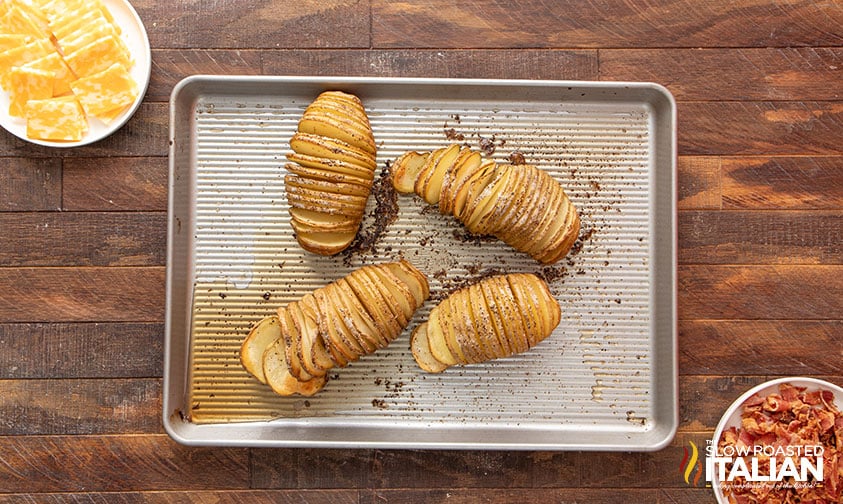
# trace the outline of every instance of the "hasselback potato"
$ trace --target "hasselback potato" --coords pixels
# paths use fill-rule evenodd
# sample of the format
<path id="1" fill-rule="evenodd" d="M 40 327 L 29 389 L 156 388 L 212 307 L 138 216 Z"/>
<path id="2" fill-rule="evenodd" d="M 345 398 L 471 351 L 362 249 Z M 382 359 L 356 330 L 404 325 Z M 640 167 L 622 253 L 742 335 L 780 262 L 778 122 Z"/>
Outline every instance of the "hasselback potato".
<path id="1" fill-rule="evenodd" d="M 277 313 L 260 320 L 252 329 L 241 346 L 240 358 L 244 368 L 258 380 L 269 385 L 279 395 L 313 395 L 324 387 L 327 381 L 327 372 L 334 367 L 344 367 L 363 356 L 386 346 L 396 338 L 408 324 L 416 309 L 423 304 L 429 294 L 429 285 L 425 276 L 406 260 L 362 267 L 344 277 L 277 309 Z"/>
<path id="2" fill-rule="evenodd" d="M 290 142 L 292 152 L 287 155 L 289 162 L 286 167 L 290 173 L 285 177 L 285 189 L 290 208 L 291 224 L 295 231 L 297 240 L 304 249 L 322 255 L 332 255 L 340 252 L 350 245 L 360 226 L 373 182 L 376 165 L 376 147 L 368 117 L 360 100 L 354 95 L 338 91 L 326 91 L 319 95 L 306 109 Z"/>
<path id="3" fill-rule="evenodd" d="M 457 144 L 427 153 L 407 152 L 392 163 L 393 182 L 397 191 L 404 193 L 416 193 L 428 203 L 439 207 L 440 212 L 453 215 L 472 233 L 495 236 L 520 251 L 545 264 L 555 263 L 566 255 L 578 237 L 580 226 L 580 219 L 576 209 L 558 182 L 545 172 L 532 165 L 498 164 L 492 161 L 482 159 L 480 154 Z"/>
<path id="4" fill-rule="evenodd" d="M 561 319 L 561 310 L 545 282 L 533 274 L 507 274 L 490 277 L 468 287 L 455 291 L 431 310 L 428 320 L 415 329 L 411 338 L 411 349 L 416 362 L 423 370 L 434 373 L 441 372 L 451 366 L 477 363 L 525 352 L 550 335 Z"/>

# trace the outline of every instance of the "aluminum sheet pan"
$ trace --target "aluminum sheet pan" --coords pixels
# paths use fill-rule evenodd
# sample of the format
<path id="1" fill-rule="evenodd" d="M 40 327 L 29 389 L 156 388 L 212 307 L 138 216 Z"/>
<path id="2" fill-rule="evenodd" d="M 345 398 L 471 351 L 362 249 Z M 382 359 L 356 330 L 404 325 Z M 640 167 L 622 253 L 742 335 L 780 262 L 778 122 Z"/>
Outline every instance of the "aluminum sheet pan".
<path id="1" fill-rule="evenodd" d="M 166 336 L 163 422 L 168 433 L 180 443 L 202 445 L 490 449 L 611 450 L 657 450 L 671 441 L 677 426 L 675 166 L 675 102 L 661 85 L 642 83 L 420 79 L 193 76 L 176 85 L 171 98 L 170 190 Z M 519 155 L 558 178 L 582 214 L 582 235 L 569 256 L 553 266 L 543 266 L 496 240 L 469 236 L 458 222 L 408 195 L 398 196 L 396 219 L 378 228 L 376 216 L 389 206 L 390 192 L 383 185 L 370 200 L 362 231 L 375 237 L 374 246 L 328 258 L 306 253 L 296 244 L 289 222 L 283 179 L 288 142 L 305 107 L 323 90 L 339 89 L 359 95 L 366 106 L 378 146 L 379 171 L 406 150 L 432 150 L 457 140 L 502 162 Z M 334 373 L 326 389 L 312 398 L 281 398 L 247 375 L 239 363 L 238 350 L 252 323 L 284 304 L 365 264 L 384 262 L 404 256 L 429 276 L 432 295 L 406 331 L 389 347 Z M 452 368 L 439 375 L 424 374 L 416 365 L 409 350 L 409 332 L 448 291 L 490 272 L 535 272 L 547 279 L 562 308 L 563 320 L 552 335 L 530 352 L 490 363 Z"/>

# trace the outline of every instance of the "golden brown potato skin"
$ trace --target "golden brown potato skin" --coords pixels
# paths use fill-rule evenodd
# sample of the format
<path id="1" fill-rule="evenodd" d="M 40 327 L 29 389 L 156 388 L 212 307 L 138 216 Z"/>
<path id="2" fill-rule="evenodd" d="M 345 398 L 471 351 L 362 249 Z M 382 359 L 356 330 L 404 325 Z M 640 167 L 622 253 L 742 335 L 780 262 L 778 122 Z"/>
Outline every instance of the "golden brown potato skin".
<path id="1" fill-rule="evenodd" d="M 278 308 L 276 314 L 264 318 L 255 325 L 241 346 L 240 357 L 244 368 L 259 381 L 269 385 L 279 395 L 313 395 L 326 385 L 328 371 L 335 367 L 344 367 L 365 355 L 387 346 L 399 335 L 408 324 L 416 309 L 422 305 L 429 295 L 429 285 L 425 276 L 405 259 L 397 262 L 365 266 L 336 281 L 317 289 L 298 300 Z"/>
<path id="2" fill-rule="evenodd" d="M 299 243 L 305 250 L 322 255 L 334 255 L 348 247 L 359 229 L 373 182 L 376 165 L 376 147 L 368 117 L 358 96 L 338 91 L 327 91 L 320 94 L 306 109 L 290 142 L 291 152 L 286 156 L 290 162 L 286 166 L 289 173 L 285 178 L 286 197 L 290 208 L 291 223 Z"/>
<path id="3" fill-rule="evenodd" d="M 392 165 L 394 186 L 400 192 L 417 194 L 430 204 L 438 205 L 441 212 L 455 216 L 471 233 L 495 236 L 519 251 L 524 252 L 543 264 L 552 264 L 563 258 L 571 249 L 579 234 L 580 220 L 577 210 L 559 183 L 545 172 L 532 165 L 497 164 L 492 161 L 482 161 L 479 154 L 456 144 L 427 153 L 408 152 L 397 159 Z"/>
<path id="4" fill-rule="evenodd" d="M 561 320 L 561 309 L 551 294 L 546 283 L 535 275 L 518 273 L 490 277 L 468 287 L 456 291 L 431 310 L 428 320 L 414 330 L 410 345 L 416 362 L 425 371 L 437 373 L 451 366 L 477 363 L 525 352 L 549 336 Z"/>

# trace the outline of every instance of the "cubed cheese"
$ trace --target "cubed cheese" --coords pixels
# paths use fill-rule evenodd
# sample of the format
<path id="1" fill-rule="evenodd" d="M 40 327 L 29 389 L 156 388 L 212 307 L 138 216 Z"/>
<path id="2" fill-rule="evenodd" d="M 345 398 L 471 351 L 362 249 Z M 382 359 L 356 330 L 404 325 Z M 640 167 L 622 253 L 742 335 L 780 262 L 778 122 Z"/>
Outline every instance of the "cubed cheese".
<path id="1" fill-rule="evenodd" d="M 55 76 L 52 89 L 52 96 L 59 96 L 71 92 L 70 83 L 76 78 L 59 53 L 54 51 L 50 54 L 26 64 L 24 67 L 35 68 L 54 72 Z"/>
<path id="2" fill-rule="evenodd" d="M 30 100 L 38 100 L 52 98 L 53 82 L 55 76 L 54 72 L 25 67 L 13 67 L 9 75 L 9 92 L 10 100 L 9 115 L 16 117 L 24 117 L 26 103 Z"/>
<path id="3" fill-rule="evenodd" d="M 45 39 L 38 39 L 19 47 L 11 49 L 0 53 L 0 84 L 2 84 L 3 88 L 8 90 L 8 75 L 13 66 L 20 66 L 54 52 L 55 48 L 49 40 Z"/>
<path id="4" fill-rule="evenodd" d="M 78 100 L 73 95 L 43 100 L 30 100 L 26 106 L 27 134 L 29 138 L 52 141 L 81 141 L 88 129 L 87 122 L 84 112 Z"/>
<path id="5" fill-rule="evenodd" d="M 137 85 L 127 70 L 120 63 L 116 63 L 104 71 L 77 80 L 71 83 L 71 87 L 74 93 L 78 98 L 83 108 L 88 115 L 100 118 L 107 122 L 111 120 L 109 113 L 117 109 L 122 110 L 136 99 L 139 93 Z"/>
<path id="6" fill-rule="evenodd" d="M 127 61 L 119 43 L 114 35 L 109 35 L 100 38 L 69 54 L 65 55 L 65 60 L 68 65 L 78 77 L 85 77 L 103 71 L 115 63 L 120 63 L 129 68 L 131 62 Z"/>
<path id="7" fill-rule="evenodd" d="M 24 45 L 32 40 L 31 36 L 19 34 L 0 34 L 0 52 L 19 47 Z"/>

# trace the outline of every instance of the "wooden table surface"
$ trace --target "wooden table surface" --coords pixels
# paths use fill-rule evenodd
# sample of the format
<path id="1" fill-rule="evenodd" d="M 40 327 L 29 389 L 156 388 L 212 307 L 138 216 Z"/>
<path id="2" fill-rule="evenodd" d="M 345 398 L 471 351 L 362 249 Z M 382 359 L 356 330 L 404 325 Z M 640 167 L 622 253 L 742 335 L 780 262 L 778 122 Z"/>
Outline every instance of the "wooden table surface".
<path id="1" fill-rule="evenodd" d="M 690 441 L 702 447 L 726 406 L 748 387 L 773 377 L 795 375 L 820 377 L 843 384 L 843 1 L 795 0 L 512 1 L 260 0 L 134 0 L 152 43 L 152 79 L 143 105 L 127 125 L 111 137 L 83 149 L 55 150 L 26 144 L 3 132 L 0 142 L 0 503 L 11 502 L 536 502 L 593 503 L 715 502 L 710 489 L 685 483 L 678 466 Z M 176 81 L 196 73 L 233 74 L 403 76 L 652 81 L 666 85 L 678 100 L 678 209 L 679 432 L 669 447 L 655 453 L 635 453 L 203 448 L 182 447 L 165 434 L 161 425 L 164 330 L 168 123 L 168 97 Z"/>

